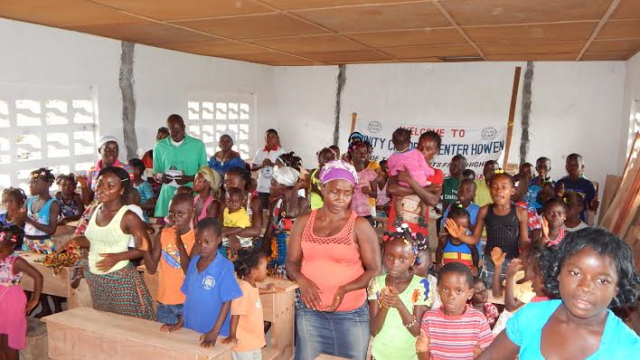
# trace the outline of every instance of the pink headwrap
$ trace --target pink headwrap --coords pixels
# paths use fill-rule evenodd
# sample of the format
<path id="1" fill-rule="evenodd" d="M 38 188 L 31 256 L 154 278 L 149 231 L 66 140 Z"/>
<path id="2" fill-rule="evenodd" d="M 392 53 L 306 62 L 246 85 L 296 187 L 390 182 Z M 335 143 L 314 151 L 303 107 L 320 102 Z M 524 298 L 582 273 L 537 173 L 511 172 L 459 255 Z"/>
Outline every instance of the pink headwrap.
<path id="1" fill-rule="evenodd" d="M 341 160 L 334 160 L 325 164 L 322 169 L 319 175 L 319 179 L 323 185 L 334 180 L 345 180 L 349 182 L 355 186 L 358 182 L 358 176 L 356 171 L 354 167 L 350 164 Z"/>

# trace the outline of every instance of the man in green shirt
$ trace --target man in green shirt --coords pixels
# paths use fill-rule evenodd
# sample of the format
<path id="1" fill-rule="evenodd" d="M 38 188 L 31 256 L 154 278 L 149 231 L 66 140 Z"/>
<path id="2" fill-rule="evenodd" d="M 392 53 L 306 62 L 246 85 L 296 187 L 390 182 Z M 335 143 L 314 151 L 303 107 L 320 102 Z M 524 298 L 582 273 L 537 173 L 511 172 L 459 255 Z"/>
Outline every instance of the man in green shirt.
<path id="1" fill-rule="evenodd" d="M 191 186 L 196 174 L 202 166 L 207 165 L 207 157 L 204 143 L 200 140 L 186 135 L 184 121 L 181 116 L 175 114 L 168 117 L 167 122 L 167 126 L 170 132 L 170 136 L 156 143 L 153 154 L 153 171 L 154 175 L 159 181 L 163 183 L 155 209 L 154 217 L 165 217 L 168 212 L 169 203 L 177 188 L 182 185 Z M 182 172 L 180 176 L 175 178 L 165 175 L 168 170 L 176 170 Z"/>

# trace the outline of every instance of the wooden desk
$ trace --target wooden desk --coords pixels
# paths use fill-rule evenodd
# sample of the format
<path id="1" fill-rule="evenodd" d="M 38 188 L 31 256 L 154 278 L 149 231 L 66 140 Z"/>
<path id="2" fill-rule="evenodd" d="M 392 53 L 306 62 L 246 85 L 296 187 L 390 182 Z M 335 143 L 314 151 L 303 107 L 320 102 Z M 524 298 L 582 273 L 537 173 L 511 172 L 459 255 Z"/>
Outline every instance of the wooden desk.
<path id="1" fill-rule="evenodd" d="M 500 305 L 504 305 L 505 304 L 504 299 L 504 295 L 503 295 L 499 297 L 494 296 L 491 288 L 489 288 L 488 290 L 487 288 L 488 294 L 488 302 L 491 303 Z"/>
<path id="2" fill-rule="evenodd" d="M 214 347 L 209 349 L 199 348 L 199 334 L 186 328 L 173 333 L 164 333 L 159 330 L 160 324 L 156 322 L 134 318 L 108 313 L 86 308 L 79 308 L 52 315 L 44 318 L 48 328 L 49 357 L 53 360 L 110 360 L 114 359 L 123 360 L 138 360 L 142 359 L 165 360 L 231 360 L 232 344 L 223 344 L 220 337 Z"/>
<path id="3" fill-rule="evenodd" d="M 290 281 L 267 278 L 263 284 L 273 283 L 276 290 L 274 293 L 261 295 L 261 300 L 264 316 L 264 320 L 272 323 L 270 330 L 271 332 L 271 339 L 267 345 L 266 350 L 272 353 L 274 349 L 277 350 L 277 354 L 276 359 L 289 359 L 293 357 L 293 348 L 295 316 L 295 291 L 299 286 L 295 283 Z M 144 280 L 154 301 L 153 304 L 154 310 L 157 305 L 158 285 L 158 274 L 149 274 L 144 266 L 137 267 L 143 274 Z"/>

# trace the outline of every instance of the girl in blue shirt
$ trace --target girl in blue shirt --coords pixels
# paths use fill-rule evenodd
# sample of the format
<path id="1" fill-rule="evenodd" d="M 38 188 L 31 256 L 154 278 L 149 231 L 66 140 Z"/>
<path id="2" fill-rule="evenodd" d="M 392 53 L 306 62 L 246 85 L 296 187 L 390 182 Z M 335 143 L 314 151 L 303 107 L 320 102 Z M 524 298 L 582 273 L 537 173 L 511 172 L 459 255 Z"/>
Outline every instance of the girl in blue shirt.
<path id="1" fill-rule="evenodd" d="M 482 360 L 513 360 L 518 354 L 520 360 L 589 359 L 619 359 L 636 358 L 640 350 L 640 338 L 607 308 L 636 304 L 640 280 L 635 271 L 634 256 L 631 248 L 611 232 L 601 228 L 587 228 L 569 234 L 555 251 L 546 260 L 550 263 L 543 266 L 546 290 L 560 299 L 526 305 L 508 321 L 506 329 L 496 339 L 477 359 Z"/>

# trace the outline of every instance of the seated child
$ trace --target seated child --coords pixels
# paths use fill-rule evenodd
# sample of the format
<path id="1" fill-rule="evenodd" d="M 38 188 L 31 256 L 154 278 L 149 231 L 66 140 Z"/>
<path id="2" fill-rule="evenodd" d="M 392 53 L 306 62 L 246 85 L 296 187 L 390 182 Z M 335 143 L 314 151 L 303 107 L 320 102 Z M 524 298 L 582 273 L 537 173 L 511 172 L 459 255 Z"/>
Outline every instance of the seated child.
<path id="1" fill-rule="evenodd" d="M 541 224 L 541 243 L 546 246 L 551 247 L 557 247 L 565 236 L 564 223 L 566 219 L 566 205 L 564 201 L 558 198 L 549 200 L 545 204 L 544 202 Z"/>
<path id="2" fill-rule="evenodd" d="M 401 171 L 408 171 L 412 178 L 418 182 L 423 188 L 431 183 L 427 179 L 435 173 L 426 161 L 422 153 L 415 149 L 410 149 L 411 141 L 411 130 L 403 128 L 397 128 L 392 135 L 392 141 L 396 151 L 388 158 L 387 163 L 390 176 L 396 176 Z M 395 220 L 393 226 L 398 227 L 404 222 L 402 211 L 402 202 L 405 197 L 395 196 L 393 205 L 397 215 Z M 425 228 L 428 226 L 425 216 L 421 215 L 418 220 L 419 226 Z M 420 202 L 419 213 L 424 214 L 426 210 L 426 204 Z M 400 182 L 401 186 L 409 187 L 408 183 Z"/>
<path id="3" fill-rule="evenodd" d="M 474 308 L 467 306 L 467 302 L 473 297 L 473 275 L 467 266 L 454 262 L 443 266 L 438 275 L 438 292 L 443 303 L 440 308 L 428 310 L 424 315 L 421 327 L 422 333 L 416 344 L 416 351 L 420 360 L 431 360 L 450 359 L 471 360 L 491 344 L 493 337 L 488 321 L 482 313 Z"/>
<path id="4" fill-rule="evenodd" d="M 267 259 L 259 247 L 241 248 L 238 253 L 238 257 L 234 263 L 239 284 L 243 296 L 232 301 L 231 310 L 231 323 L 229 336 L 221 342 L 226 343 L 236 343 L 232 355 L 233 360 L 254 359 L 262 359 L 261 348 L 266 345 L 265 335 L 263 329 L 264 324 L 263 317 L 263 311 L 259 295 L 273 291 L 273 284 L 267 288 L 259 288 L 257 283 L 264 281 L 267 277 Z"/>
<path id="5" fill-rule="evenodd" d="M 439 237 L 439 241 L 436 253 L 436 272 L 443 266 L 451 262 L 458 262 L 468 266 L 474 276 L 478 276 L 479 253 L 476 245 L 469 245 L 450 235 L 445 234 Z M 448 219 L 452 219 L 465 233 L 470 234 L 470 218 L 469 214 L 463 207 L 462 203 L 456 203 L 448 214 Z"/>
<path id="6" fill-rule="evenodd" d="M 370 282 L 368 288 L 368 295 L 370 314 L 370 330 L 373 337 L 371 348 L 372 356 L 378 360 L 416 359 L 415 348 L 416 336 L 420 335 L 420 320 L 425 312 L 432 306 L 434 289 L 431 289 L 427 280 L 412 273 L 410 269 L 416 258 L 417 250 L 414 240 L 407 225 L 401 232 L 391 233 L 385 243 L 383 262 L 389 274 L 374 277 Z"/>
<path id="7" fill-rule="evenodd" d="M 27 198 L 23 190 L 19 188 L 9 187 L 2 192 L 2 205 L 6 212 L 0 213 L 0 226 L 5 227 L 13 225 L 23 228 L 26 216 L 24 209 L 24 204 Z M 16 250 L 21 249 L 23 241 L 23 232 L 21 232 L 16 243 Z"/>
<path id="8" fill-rule="evenodd" d="M 4 227 L 0 230 L 0 330 L 0 359 L 17 360 L 19 356 L 18 351 L 27 348 L 27 315 L 38 305 L 43 285 L 43 278 L 39 271 L 18 255 L 13 252 L 22 230 L 15 225 Z M 24 273 L 32 279 L 34 290 L 30 300 L 28 301 L 20 285 Z"/>
<path id="9" fill-rule="evenodd" d="M 474 294 L 469 304 L 475 309 L 481 312 L 486 318 L 488 322 L 491 327 L 493 326 L 500 315 L 500 313 L 495 305 L 489 302 L 488 301 L 488 291 L 484 283 L 481 279 L 476 277 L 474 280 Z"/>
<path id="10" fill-rule="evenodd" d="M 142 160 L 136 158 L 130 159 L 128 163 L 133 171 L 133 187 L 136 189 L 140 196 L 140 207 L 145 213 L 145 218 L 147 218 L 147 213 L 153 213 L 157 200 L 157 198 L 150 183 L 146 180 L 147 178 L 145 174 L 146 170 L 146 167 Z"/>
<path id="11" fill-rule="evenodd" d="M 55 233 L 60 212 L 60 206 L 57 200 L 50 196 L 49 190 L 55 179 L 50 169 L 41 168 L 31 172 L 29 184 L 30 190 L 32 196 L 27 200 L 25 207 L 25 211 L 27 215 L 25 221 L 23 250 L 47 254 L 55 252 L 55 245 L 50 236 Z"/>
<path id="12" fill-rule="evenodd" d="M 428 237 L 423 237 L 421 234 L 417 234 L 416 243 L 418 249 L 418 253 L 416 257 L 416 260 L 409 270 L 416 275 L 427 279 L 430 289 L 434 289 L 433 294 L 433 303 L 432 308 L 439 308 L 442 304 L 436 290 L 437 288 L 437 278 L 429 272 L 433 269 L 432 255 L 429 246 L 429 241 Z"/>
<path id="13" fill-rule="evenodd" d="M 176 325 L 184 309 L 185 296 L 180 290 L 184 278 L 188 271 L 191 253 L 195 245 L 195 231 L 191 228 L 192 220 L 194 215 L 191 197 L 185 194 L 177 194 L 171 200 L 168 212 L 171 227 L 166 227 L 154 237 L 153 246 L 150 256 L 150 263 L 146 271 L 153 275 L 158 269 L 159 273 L 156 320 L 167 325 Z"/>
<path id="14" fill-rule="evenodd" d="M 222 256 L 218 256 L 217 250 L 221 242 L 221 235 L 222 229 L 218 220 L 213 218 L 205 218 L 196 225 L 196 240 L 198 247 L 198 254 L 191 259 L 181 290 L 185 294 L 184 313 L 176 325 L 162 325 L 161 331 L 173 332 L 185 327 L 202 334 L 200 338 L 200 346 L 206 348 L 215 346 L 218 336 L 229 336 L 231 301 L 242 296 L 242 292 L 235 278 L 233 264 Z"/>
<path id="15" fill-rule="evenodd" d="M 637 358 L 640 347 L 640 337 L 622 322 L 609 308 L 636 304 L 640 281 L 635 271 L 633 251 L 625 242 L 607 230 L 599 228 L 588 228 L 568 234 L 557 249 L 544 258 L 546 262 L 544 277 L 547 290 L 560 299 L 530 304 L 524 307 L 509 320 L 505 331 L 498 335 L 494 343 L 479 356 L 477 360 L 511 360 L 518 356 L 521 360 L 536 359 L 627 359 Z"/>
<path id="16" fill-rule="evenodd" d="M 583 195 L 583 206 L 584 210 L 579 214 L 582 221 L 587 221 L 587 214 L 586 210 L 596 211 L 599 204 L 597 194 L 592 182 L 584 177 L 584 163 L 581 155 L 574 153 L 566 157 L 566 170 L 568 175 L 559 180 L 556 184 L 556 190 L 558 197 L 563 198 L 564 196 L 564 192 L 572 191 Z"/>
<path id="17" fill-rule="evenodd" d="M 473 203 L 477 186 L 474 181 L 467 179 L 463 179 L 460 183 L 457 192 L 457 197 L 458 201 L 469 214 L 470 220 L 470 225 L 469 230 L 473 231 L 475 226 L 480 208 L 477 204 Z M 441 222 L 441 229 L 446 229 L 445 228 L 446 223 L 451 207 L 455 204 L 452 204 L 446 208 L 443 214 Z M 482 241 L 478 241 L 477 247 L 478 253 L 482 253 Z M 441 231 L 439 235 L 445 234 Z"/>
<path id="18" fill-rule="evenodd" d="M 580 219 L 580 213 L 584 210 L 583 197 L 581 194 L 575 192 L 565 191 L 563 199 L 567 206 L 566 217 L 563 227 L 564 230 L 569 232 L 573 231 L 577 231 L 589 226 L 586 223 Z"/>
<path id="19" fill-rule="evenodd" d="M 80 195 L 76 193 L 77 182 L 74 174 L 71 173 L 67 175 L 63 173 L 56 178 L 56 182 L 60 190 L 54 195 L 60 205 L 60 213 L 58 221 L 58 225 L 63 225 L 69 222 L 79 220 L 84 211 L 84 204 Z"/>

